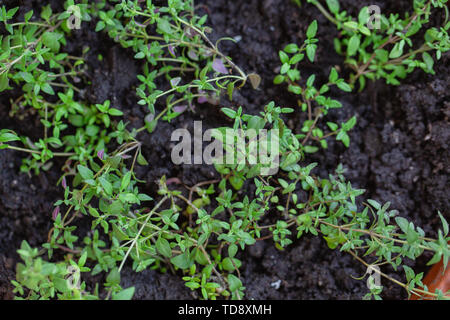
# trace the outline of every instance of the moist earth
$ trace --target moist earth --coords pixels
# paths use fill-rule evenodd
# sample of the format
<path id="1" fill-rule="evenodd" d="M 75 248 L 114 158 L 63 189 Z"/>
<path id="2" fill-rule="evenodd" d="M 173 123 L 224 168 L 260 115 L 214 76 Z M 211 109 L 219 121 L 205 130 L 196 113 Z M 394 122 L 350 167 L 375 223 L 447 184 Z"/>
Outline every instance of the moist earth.
<path id="1" fill-rule="evenodd" d="M 330 140 L 328 149 L 315 154 L 310 160 L 320 164 L 313 173 L 324 177 L 333 172 L 340 162 L 347 171 L 345 176 L 356 187 L 367 190 L 361 198 L 387 202 L 403 216 L 422 228 L 430 236 L 435 236 L 440 224 L 438 210 L 450 221 L 449 180 L 450 103 L 449 96 L 450 70 L 449 55 L 445 54 L 435 67 L 436 75 L 429 75 L 417 70 L 398 86 L 388 86 L 382 81 L 371 82 L 362 93 L 347 93 L 332 91 L 333 98 L 342 102 L 344 107 L 328 114 L 330 121 L 343 122 L 355 114 L 359 120 L 350 135 L 352 144 L 347 148 Z M 220 48 L 248 73 L 256 71 L 263 79 L 258 91 L 247 87 L 235 93 L 232 103 L 223 98 L 220 105 L 198 105 L 194 113 L 185 113 L 170 123 L 160 122 L 154 134 L 143 133 L 138 137 L 143 143 L 143 152 L 151 166 L 137 168 L 138 177 L 146 181 L 143 190 L 151 195 L 156 195 L 156 181 L 162 176 L 179 178 L 187 186 L 218 177 L 212 167 L 188 165 L 176 166 L 169 160 L 171 149 L 170 135 L 173 130 L 182 127 L 192 129 L 194 120 L 202 120 L 205 129 L 229 124 L 225 116 L 218 112 L 220 106 L 242 106 L 246 113 L 257 114 L 271 100 L 280 106 L 298 108 L 295 97 L 282 86 L 275 86 L 272 82 L 280 67 L 278 51 L 288 44 L 303 42 L 309 22 L 317 19 L 319 23 L 317 61 L 313 64 L 306 62 L 301 70 L 304 77 L 314 73 L 324 81 L 333 65 L 345 72 L 342 57 L 335 53 L 332 39 L 338 35 L 335 28 L 315 7 L 304 2 L 300 9 L 289 0 L 250 0 L 246 1 L 205 0 L 196 2 L 198 14 L 208 14 L 208 25 L 213 28 L 212 41 L 224 37 L 234 37 L 238 43 L 222 42 Z M 368 291 L 365 281 L 355 280 L 365 274 L 365 268 L 347 254 L 328 248 L 323 239 L 304 235 L 283 251 L 278 251 L 270 240 L 260 241 L 240 255 L 243 264 L 241 272 L 247 299 L 361 299 Z M 10 150 L 1 150 L 0 155 L 0 298 L 9 299 L 13 297 L 11 281 L 14 277 L 14 267 L 19 260 L 16 251 L 25 238 L 33 247 L 45 242 L 51 224 L 52 203 L 63 195 L 62 188 L 56 186 L 62 162 L 56 160 L 52 167 L 38 176 L 19 173 L 23 154 Z M 80 86 L 82 92 L 78 98 L 91 103 L 100 103 L 109 98 L 114 107 L 121 109 L 130 127 L 140 127 L 147 111 L 138 105 L 134 89 L 137 84 L 136 76 L 141 70 L 130 51 L 123 49 L 104 34 L 93 32 L 96 22 L 92 21 L 71 35 L 64 50 L 72 54 L 81 54 L 83 47 L 88 46 L 86 75 Z M 188 299 L 197 297 L 183 283 L 180 275 L 149 270 L 137 274 L 128 266 L 122 271 L 122 285 L 136 287 L 135 299 Z M 10 101 L 21 94 L 18 88 L 0 95 L 0 128 L 8 128 L 35 139 L 40 137 L 42 128 L 37 116 L 27 111 L 19 118 L 9 116 Z M 412 1 L 362 1 L 340 0 L 341 6 L 355 16 L 363 5 L 378 4 L 384 13 L 410 11 Z M 405 292 L 391 282 L 382 280 L 384 299 L 406 299 Z M 37 11 L 49 1 L 21 0 L 21 15 L 31 9 Z M 421 258 L 406 263 L 417 272 L 426 272 L 426 262 L 432 257 L 426 252 Z M 298 131 L 304 118 L 302 112 L 295 112 L 288 120 L 289 126 Z M 401 274 L 383 266 L 383 271 L 398 280 L 404 280 Z M 51 1 L 53 10 L 62 10 L 61 1 Z M 4 1 L 7 8 L 19 5 L 18 1 Z M 104 58 L 100 63 L 97 58 L 100 53 Z M 92 85 L 83 87 L 89 81 Z"/>

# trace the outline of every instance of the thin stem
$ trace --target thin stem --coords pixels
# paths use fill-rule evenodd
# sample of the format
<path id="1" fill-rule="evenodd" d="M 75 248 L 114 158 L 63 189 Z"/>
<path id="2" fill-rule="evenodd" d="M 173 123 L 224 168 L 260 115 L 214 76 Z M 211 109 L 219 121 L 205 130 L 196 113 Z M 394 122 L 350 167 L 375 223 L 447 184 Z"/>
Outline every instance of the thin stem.
<path id="1" fill-rule="evenodd" d="M 16 22 L 18 23 L 13 23 L 9 25 L 13 27 L 15 26 L 24 25 L 26 26 L 31 25 L 41 26 L 44 27 L 48 27 L 51 25 L 41 23 L 33 22 Z"/>
<path id="2" fill-rule="evenodd" d="M 48 120 L 48 106 L 46 103 L 45 108 L 45 122 L 49 121 Z M 48 139 L 47 138 L 47 132 L 48 130 L 46 125 L 44 125 L 44 140 Z"/>
<path id="3" fill-rule="evenodd" d="M 417 54 L 420 53 L 433 50 L 434 49 L 430 47 L 426 44 L 423 44 L 419 49 L 412 51 L 398 58 L 390 60 L 383 65 L 387 65 L 391 64 L 395 65 L 401 63 L 406 59 L 409 58 L 409 57 Z"/>
<path id="4" fill-rule="evenodd" d="M 331 227 L 341 230 L 346 231 L 350 231 L 357 232 L 365 234 L 372 236 L 371 237 L 384 239 L 392 241 L 403 244 L 408 244 L 408 242 L 403 240 L 397 239 L 387 236 L 382 235 L 371 231 L 360 229 L 356 229 L 335 225 L 327 222 L 319 218 L 319 222 Z M 419 245 L 418 247 L 424 250 L 433 251 L 435 251 L 431 248 L 423 245 Z M 393 234 L 394 236 L 398 234 Z"/>
<path id="5" fill-rule="evenodd" d="M 319 112 L 316 117 L 313 124 L 311 126 L 306 136 L 302 142 L 303 147 L 304 146 L 310 137 L 312 133 L 312 132 L 317 124 L 318 121 L 322 113 L 323 112 Z"/>
<path id="6" fill-rule="evenodd" d="M 70 71 L 72 72 L 68 72 L 57 74 L 49 74 L 48 77 L 54 78 L 66 76 L 75 76 L 76 74 L 76 72 Z"/>
<path id="7" fill-rule="evenodd" d="M 242 77 L 243 81 L 244 84 L 247 78 L 247 75 L 235 64 L 226 56 L 218 50 L 218 49 L 209 39 L 204 33 L 203 31 L 190 24 L 182 19 L 178 17 L 177 18 L 178 20 L 189 27 L 193 29 L 202 36 L 203 39 L 214 49 L 214 53 L 218 54 L 219 55 L 233 68 L 239 72 Z"/>
<path id="8" fill-rule="evenodd" d="M 126 261 L 128 256 L 136 243 L 140 235 L 147 224 L 150 218 L 157 209 L 167 200 L 167 196 L 165 196 L 152 210 L 148 215 L 145 221 L 139 230 L 138 233 L 131 244 L 124 257 L 118 269 L 119 274 L 120 273 Z M 112 290 L 112 287 L 108 292 L 106 299 L 107 300 L 108 300 L 111 294 Z"/>
<path id="9" fill-rule="evenodd" d="M 379 274 L 385 278 L 400 286 L 404 288 L 407 292 L 412 293 L 418 296 L 422 296 L 420 294 L 430 295 L 437 298 L 437 294 L 427 291 L 415 288 L 411 290 L 408 287 L 408 285 L 401 282 L 391 277 L 379 270 L 375 268 L 372 268 L 375 272 Z M 362 259 L 355 253 L 351 250 L 346 251 L 348 252 L 357 260 L 367 267 L 368 268 L 372 266 Z"/>
<path id="10" fill-rule="evenodd" d="M 28 153 L 41 154 L 41 151 L 29 149 L 19 147 L 8 145 L 7 144 L 7 148 L 10 149 L 18 151 L 26 152 Z M 75 155 L 75 153 L 56 152 L 52 152 L 53 155 L 59 157 L 66 157 Z"/>
<path id="11" fill-rule="evenodd" d="M 51 82 L 47 82 L 50 84 L 54 86 L 68 88 L 70 88 L 78 92 L 81 92 L 81 90 L 72 85 L 63 84 L 59 83 Z"/>
<path id="12" fill-rule="evenodd" d="M 331 15 L 320 3 L 319 1 L 315 1 L 313 4 L 317 7 L 326 18 L 336 25 L 339 25 L 339 21 L 337 20 L 333 17 Z"/>

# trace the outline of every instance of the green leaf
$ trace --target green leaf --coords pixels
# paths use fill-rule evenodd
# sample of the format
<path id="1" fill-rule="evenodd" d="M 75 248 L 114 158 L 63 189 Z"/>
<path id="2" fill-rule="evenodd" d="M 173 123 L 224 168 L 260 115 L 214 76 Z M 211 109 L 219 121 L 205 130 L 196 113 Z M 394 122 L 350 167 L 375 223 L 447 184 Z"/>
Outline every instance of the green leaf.
<path id="1" fill-rule="evenodd" d="M 100 216 L 97 210 L 98 209 L 92 208 L 94 207 L 89 206 L 89 209 L 88 207 L 89 212 L 91 215 L 92 216 L 98 218 Z"/>
<path id="2" fill-rule="evenodd" d="M 340 5 L 338 0 L 326 0 L 328 7 L 332 13 L 337 14 L 338 14 L 340 9 Z"/>
<path id="3" fill-rule="evenodd" d="M 354 116 L 346 122 L 342 127 L 345 131 L 348 131 L 352 129 L 355 125 L 357 121 L 357 120 L 356 116 Z"/>
<path id="4" fill-rule="evenodd" d="M 85 251 L 80 258 L 78 262 L 78 266 L 81 267 L 83 267 L 85 264 L 87 257 L 87 251 Z"/>
<path id="5" fill-rule="evenodd" d="M 314 38 L 316 35 L 318 28 L 317 20 L 314 20 L 309 26 L 306 33 L 308 39 Z"/>
<path id="6" fill-rule="evenodd" d="M 335 123 L 331 122 L 327 122 L 328 127 L 333 131 L 336 131 L 338 129 L 338 125 Z"/>
<path id="7" fill-rule="evenodd" d="M 315 183 L 313 178 L 309 176 L 306 176 L 305 179 L 306 182 L 309 186 L 314 187 L 315 187 Z"/>
<path id="8" fill-rule="evenodd" d="M 47 21 L 50 17 L 52 13 L 52 10 L 50 5 L 47 5 L 46 7 L 45 5 L 41 12 L 41 18 Z"/>
<path id="9" fill-rule="evenodd" d="M 117 267 L 116 267 L 112 269 L 108 275 L 106 280 L 108 284 L 119 285 L 120 283 L 121 277 Z"/>
<path id="10" fill-rule="evenodd" d="M 142 154 L 140 150 L 137 158 L 138 165 L 139 164 L 145 166 L 149 165 L 148 161 L 145 158 Z"/>
<path id="11" fill-rule="evenodd" d="M 138 194 L 138 199 L 141 201 L 149 201 L 153 200 L 153 198 L 145 194 Z"/>
<path id="12" fill-rule="evenodd" d="M 446 237 L 448 235 L 449 231 L 449 225 L 445 218 L 442 215 L 440 211 L 438 211 L 438 214 L 441 220 L 441 221 L 443 228 L 444 237 Z"/>
<path id="13" fill-rule="evenodd" d="M 105 28 L 105 24 L 104 21 L 98 21 L 98 22 L 95 29 L 96 32 L 103 30 Z"/>
<path id="14" fill-rule="evenodd" d="M 227 87 L 227 91 L 229 100 L 232 101 L 233 99 L 233 94 L 235 85 L 234 82 L 230 82 Z"/>
<path id="15" fill-rule="evenodd" d="M 157 125 L 158 121 L 159 120 L 155 119 L 151 121 L 145 121 L 145 126 L 149 133 L 152 133 L 155 129 Z"/>
<path id="16" fill-rule="evenodd" d="M 349 147 L 350 141 L 350 139 L 348 135 L 345 130 L 341 130 L 337 136 L 336 139 L 338 141 L 342 141 L 343 144 L 347 147 Z"/>
<path id="17" fill-rule="evenodd" d="M 332 236 L 334 235 L 327 237 L 326 235 L 324 238 L 326 241 L 329 248 L 333 250 L 337 248 L 339 246 L 340 242 L 340 238 L 337 236 Z"/>
<path id="18" fill-rule="evenodd" d="M 113 116 L 122 116 L 123 114 L 123 112 L 119 110 L 114 108 L 110 108 L 109 110 L 108 108 L 108 113 Z"/>
<path id="19" fill-rule="evenodd" d="M 131 300 L 133 296 L 135 291 L 135 287 L 130 287 L 128 288 L 123 290 L 115 294 L 112 294 L 112 299 L 115 300 Z"/>
<path id="20" fill-rule="evenodd" d="M 370 199 L 367 200 L 367 201 L 371 206 L 377 210 L 379 210 L 381 207 L 380 203 L 377 202 L 377 201 Z"/>
<path id="21" fill-rule="evenodd" d="M 279 84 L 283 83 L 285 79 L 285 76 L 281 75 L 277 75 L 274 79 L 274 84 L 278 85 Z"/>
<path id="22" fill-rule="evenodd" d="M 349 84 L 348 84 L 344 81 L 340 81 L 335 84 L 342 90 L 346 92 L 351 92 L 352 90 Z"/>
<path id="23" fill-rule="evenodd" d="M 331 71 L 330 70 L 329 78 L 329 82 L 331 83 L 335 83 L 338 79 L 338 74 L 337 70 L 333 67 Z"/>
<path id="24" fill-rule="evenodd" d="M 348 46 L 347 51 L 348 56 L 352 56 L 358 51 L 360 43 L 360 39 L 358 35 L 356 34 L 350 38 Z"/>
<path id="25" fill-rule="evenodd" d="M 317 152 L 319 148 L 315 146 L 305 146 L 304 149 L 305 153 L 313 153 Z"/>
<path id="26" fill-rule="evenodd" d="M 367 36 L 370 36 L 371 34 L 371 33 L 370 29 L 363 25 L 360 25 L 359 27 L 359 31 L 363 34 Z"/>
<path id="27" fill-rule="evenodd" d="M 289 85 L 288 90 L 293 93 L 296 94 L 300 95 L 302 92 L 302 88 L 299 86 L 293 85 Z"/>
<path id="28" fill-rule="evenodd" d="M 234 292 L 234 291 L 238 290 L 242 287 L 242 283 L 240 279 L 232 274 L 229 274 L 227 280 L 228 278 L 228 283 L 230 291 Z"/>
<path id="29" fill-rule="evenodd" d="M 92 125 L 87 125 L 86 128 L 86 134 L 91 137 L 93 137 L 97 135 L 100 129 L 98 126 Z"/>
<path id="30" fill-rule="evenodd" d="M 290 64 L 288 63 L 284 63 L 281 68 L 280 71 L 281 74 L 284 74 L 288 72 L 290 68 Z"/>
<path id="31" fill-rule="evenodd" d="M 408 282 L 409 282 L 414 279 L 415 275 L 413 269 L 405 265 L 404 264 L 403 269 L 404 269 L 407 281 Z"/>
<path id="32" fill-rule="evenodd" d="M 280 62 L 281 61 L 284 65 L 284 63 L 288 63 L 289 61 L 289 57 L 285 52 L 281 51 L 279 51 Z"/>
<path id="33" fill-rule="evenodd" d="M 45 83 L 41 86 L 41 89 L 46 93 L 52 95 L 56 94 L 55 93 L 53 89 L 50 85 L 51 84 Z"/>
<path id="34" fill-rule="evenodd" d="M 394 59 L 398 58 L 399 57 L 403 54 L 404 44 L 405 46 L 405 40 L 401 40 L 401 41 L 395 44 L 389 55 L 389 58 Z"/>
<path id="35" fill-rule="evenodd" d="M 26 22 L 28 22 L 31 18 L 33 15 L 33 10 L 31 10 L 27 12 L 24 16 L 25 23 Z"/>
<path id="36" fill-rule="evenodd" d="M 297 44 L 293 44 L 295 43 L 291 44 L 290 44 L 285 47 L 284 51 L 288 53 L 291 53 L 292 54 L 297 52 L 299 48 L 298 48 Z"/>
<path id="37" fill-rule="evenodd" d="M 279 178 L 278 181 L 283 188 L 286 189 L 288 187 L 288 183 L 283 179 Z"/>
<path id="38" fill-rule="evenodd" d="M 161 253 L 164 256 L 168 258 L 171 258 L 172 256 L 172 251 L 169 242 L 165 239 L 160 237 L 157 241 L 156 244 L 156 248 L 160 254 Z"/>
<path id="39" fill-rule="evenodd" d="M 410 37 L 415 34 L 421 29 L 422 25 L 420 22 L 416 21 L 417 22 L 413 23 L 411 27 L 410 27 L 405 35 L 406 37 Z"/>
<path id="40" fill-rule="evenodd" d="M 231 176 L 229 179 L 229 181 L 232 186 L 235 190 L 240 190 L 242 187 L 244 183 L 244 180 L 241 178 L 237 176 Z"/>
<path id="41" fill-rule="evenodd" d="M 314 83 L 316 77 L 315 74 L 311 74 L 313 75 L 309 76 L 306 83 L 307 87 L 311 87 L 315 84 Z"/>
<path id="42" fill-rule="evenodd" d="M 236 244 L 232 244 L 230 245 L 229 245 L 228 249 L 228 253 L 229 257 L 233 258 L 236 255 L 238 248 Z"/>
<path id="43" fill-rule="evenodd" d="M 9 20 L 10 19 L 14 16 L 17 11 L 18 11 L 19 7 L 14 7 L 16 8 L 13 8 L 7 11 L 6 18 L 7 19 Z"/>
<path id="44" fill-rule="evenodd" d="M 19 74 L 18 74 L 25 82 L 29 83 L 33 82 L 34 79 L 31 73 L 27 72 L 19 72 Z"/>
<path id="45" fill-rule="evenodd" d="M 99 179 L 100 183 L 102 186 L 106 194 L 110 196 L 112 195 L 113 189 L 112 184 L 107 180 L 103 177 L 100 177 Z"/>
<path id="46" fill-rule="evenodd" d="M 143 59 L 145 57 L 145 53 L 143 52 L 139 52 L 135 54 L 134 58 L 137 59 Z"/>
<path id="47" fill-rule="evenodd" d="M 368 7 L 363 7 L 360 11 L 358 17 L 358 21 L 360 25 L 363 25 L 368 23 L 370 17 Z"/>
<path id="48" fill-rule="evenodd" d="M 9 79 L 7 75 L 7 72 L 6 72 L 0 75 L 0 93 L 9 87 Z"/>
<path id="49" fill-rule="evenodd" d="M 94 175 L 92 171 L 88 168 L 84 166 L 80 165 L 78 165 L 77 168 L 81 176 L 84 180 L 89 180 L 93 179 Z"/>
<path id="50" fill-rule="evenodd" d="M 200 284 L 196 282 L 189 282 L 185 283 L 186 286 L 192 290 L 198 289 L 200 286 Z"/>
<path id="51" fill-rule="evenodd" d="M 130 171 L 128 171 L 123 177 L 121 183 L 121 185 L 120 190 L 122 191 L 126 189 L 129 186 L 131 179 L 132 172 Z"/>
<path id="52" fill-rule="evenodd" d="M 303 60 L 304 56 L 304 54 L 300 53 L 299 54 L 295 54 L 289 61 L 289 64 L 293 65 L 298 63 L 299 62 Z"/>
<path id="53" fill-rule="evenodd" d="M 236 270 L 236 268 L 239 269 L 241 265 L 241 263 L 238 259 L 227 257 L 222 262 L 222 268 L 223 266 L 224 270 L 229 271 L 231 272 Z M 233 264 L 234 262 L 234 266 Z"/>
<path id="54" fill-rule="evenodd" d="M 441 260 L 442 254 L 441 252 L 436 252 L 432 258 L 428 261 L 426 265 L 429 266 L 437 263 Z"/>
<path id="55" fill-rule="evenodd" d="M 45 32 L 42 37 L 43 44 L 54 52 L 58 52 L 60 48 L 60 44 L 58 40 L 62 37 L 62 35 L 58 33 L 54 32 Z"/>
<path id="56" fill-rule="evenodd" d="M 170 260 L 172 264 L 181 269 L 187 269 L 191 266 L 192 262 L 190 258 L 189 259 L 189 255 L 188 251 L 185 251 L 185 252 L 181 254 L 174 257 Z"/>
<path id="57" fill-rule="evenodd" d="M 173 31 L 172 29 L 169 21 L 165 19 L 160 19 L 157 24 L 159 29 L 164 33 L 171 34 L 173 33 Z"/>
<path id="58" fill-rule="evenodd" d="M 307 44 L 306 51 L 308 59 L 312 62 L 314 62 L 316 50 L 317 46 L 314 44 L 309 44 L 308 46 Z"/>
<path id="59" fill-rule="evenodd" d="M 9 131 L 4 130 L 0 131 L 0 143 L 8 142 L 13 141 L 17 141 L 21 139 L 15 134 L 16 133 Z"/>
<path id="60" fill-rule="evenodd" d="M 252 116 L 249 120 L 247 125 L 248 129 L 254 129 L 258 131 L 259 130 L 263 129 L 265 125 L 265 120 L 262 118 L 258 116 Z"/>
<path id="61" fill-rule="evenodd" d="M 402 231 L 402 232 L 406 234 L 408 230 L 409 226 L 409 224 L 408 220 L 402 217 L 396 217 L 395 220 L 397 224 L 400 228 Z"/>
<path id="62" fill-rule="evenodd" d="M 122 212 L 123 208 L 123 205 L 120 200 L 117 200 L 113 202 L 108 206 L 108 213 L 112 214 L 113 215 L 118 215 Z"/>
<path id="63" fill-rule="evenodd" d="M 422 55 L 424 61 L 427 67 L 427 69 L 430 73 L 431 72 L 433 71 L 434 61 L 430 54 L 429 54 L 426 52 L 425 51 Z"/>
<path id="64" fill-rule="evenodd" d="M 224 114 L 233 119 L 236 117 L 236 111 L 233 110 L 229 108 L 221 108 L 221 110 Z"/>
<path id="65" fill-rule="evenodd" d="M 347 21 L 349 22 L 345 22 L 344 25 L 345 27 L 356 30 L 358 29 L 358 23 L 354 21 Z"/>

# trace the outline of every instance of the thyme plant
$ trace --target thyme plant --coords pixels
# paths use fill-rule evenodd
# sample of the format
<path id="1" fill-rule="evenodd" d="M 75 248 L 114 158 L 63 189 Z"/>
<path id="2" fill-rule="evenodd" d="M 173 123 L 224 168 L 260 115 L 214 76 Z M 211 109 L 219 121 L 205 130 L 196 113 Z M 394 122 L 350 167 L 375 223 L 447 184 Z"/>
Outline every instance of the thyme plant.
<path id="1" fill-rule="evenodd" d="M 406 13 L 403 18 L 400 14 L 392 14 L 388 16 L 382 13 L 377 16 L 366 6 L 362 7 L 357 18 L 350 16 L 346 10 L 342 10 L 338 0 L 326 0 L 325 6 L 321 0 L 306 0 L 316 6 L 330 22 L 336 25 L 339 35 L 334 41 L 334 45 L 337 52 L 345 57 L 345 62 L 353 71 L 349 81 L 352 86 L 358 82 L 361 91 L 365 86 L 367 80 L 385 79 L 387 84 L 398 85 L 401 80 L 418 68 L 430 74 L 434 74 L 433 66 L 436 60 L 440 60 L 443 54 L 450 50 L 450 43 L 449 32 L 450 24 L 447 0 L 416 0 L 412 1 L 411 13 Z M 440 24 L 432 26 L 428 26 L 436 15 Z M 439 19 L 439 15 L 445 18 Z"/>
<path id="2" fill-rule="evenodd" d="M 170 121 L 187 110 L 195 112 L 194 104 L 217 99 L 225 92 L 232 98 L 233 91 L 249 82 L 255 88 L 261 80 L 257 74 L 247 74 L 219 49 L 220 40 L 214 44 L 207 37 L 211 30 L 205 26 L 206 18 L 197 16 L 190 0 L 170 0 L 166 6 L 155 6 L 152 1 L 84 1 L 80 7 L 82 21 L 96 20 L 96 32 L 105 32 L 143 64 L 136 93 L 148 113 L 143 127 L 130 129 L 121 119 L 121 106 L 113 106 L 109 100 L 91 105 L 81 100 L 74 79 L 83 76 L 83 57 L 73 57 L 63 52 L 70 30 L 65 23 L 70 17 L 69 13 L 54 14 L 49 6 L 44 7 L 39 20 L 33 18 L 33 12 L 25 14 L 25 22 L 11 22 L 19 9 L 0 8 L 0 19 L 9 34 L 0 38 L 3 50 L 0 56 L 0 90 L 4 91 L 22 85 L 23 96 L 11 103 L 13 116 L 36 109 L 44 129 L 43 136 L 37 143 L 7 128 L 0 130 L 0 148 L 28 152 L 31 157 L 24 160 L 22 171 L 48 169 L 55 156 L 67 158 L 60 181 L 64 194 L 49 215 L 54 220 L 45 243 L 34 249 L 24 240 L 18 252 L 23 261 L 17 265 L 14 289 L 17 299 L 132 299 L 135 287 L 122 288 L 121 279 L 127 262 L 136 273 L 149 268 L 178 274 L 195 295 L 202 299 L 245 299 L 245 279 L 241 274 L 243 250 L 259 241 L 271 238 L 278 249 L 282 250 L 307 233 L 323 237 L 330 248 L 346 252 L 368 268 L 388 264 L 405 272 L 406 282 L 396 280 L 377 269 L 380 275 L 402 286 L 409 295 L 428 295 L 444 299 L 443 291 L 429 292 L 422 282 L 422 273 L 416 274 L 404 264 L 404 258 L 415 259 L 425 251 L 433 252 L 432 264 L 443 258 L 446 266 L 450 255 L 448 223 L 439 212 L 442 223 L 437 239 L 428 238 L 421 229 L 385 205 L 369 199 L 358 207 L 356 199 L 364 193 L 345 180 L 342 165 L 326 178 L 313 174 L 317 163 L 310 163 L 308 155 L 328 146 L 327 140 L 334 138 L 349 147 L 350 132 L 357 122 L 354 116 L 343 123 L 323 122 L 327 115 L 343 105 L 327 95 L 332 86 L 349 93 L 355 80 L 387 75 L 386 71 L 405 69 L 417 52 L 402 58 L 401 63 L 379 64 L 384 38 L 352 23 L 336 6 L 337 1 L 327 1 L 344 36 L 343 46 L 350 46 L 347 62 L 354 66 L 357 74 L 349 83 L 340 77 L 336 69 L 331 69 L 327 82 L 319 85 L 315 75 L 301 77 L 301 62 L 306 58 L 314 62 L 318 44 L 316 20 L 309 25 L 303 45 L 290 44 L 279 52 L 281 69 L 274 82 L 298 97 L 300 110 L 308 115 L 299 134 L 285 124 L 285 116 L 295 111 L 270 102 L 256 115 L 246 114 L 244 108 L 220 108 L 234 126 L 217 128 L 217 139 L 226 143 L 225 129 L 259 131 L 267 128 L 279 146 L 274 156 L 280 159 L 280 173 L 265 176 L 260 173 L 268 163 L 254 164 L 254 159 L 248 157 L 256 147 L 251 139 L 244 144 L 242 161 L 235 164 L 213 163 L 219 178 L 189 186 L 164 176 L 153 186 L 156 191 L 153 197 L 145 193 L 135 168 L 150 165 L 143 155 L 139 132 L 146 130 L 157 135 L 158 121 Z M 389 44 L 403 50 L 408 40 L 397 33 L 409 25 L 424 24 L 430 7 L 440 7 L 446 1 L 431 1 L 424 7 L 417 1 L 417 17 L 399 21 L 386 30 Z M 87 273 L 105 275 L 103 282 L 92 284 L 85 281 Z M 439 46 L 433 37 L 425 43 L 436 52 L 443 52 L 447 43 Z M 77 229 L 76 219 L 89 220 L 91 227 L 89 232 Z M 365 297 L 380 299 L 381 287 L 372 286 Z M 377 54 L 368 57 L 364 50 L 371 45 L 365 41 L 374 43 Z M 360 39 L 356 51 L 349 42 L 344 39 L 356 37 Z M 64 3 L 67 9 L 75 3 L 69 0 Z M 15 146 L 16 141 L 22 143 L 24 147 Z"/>

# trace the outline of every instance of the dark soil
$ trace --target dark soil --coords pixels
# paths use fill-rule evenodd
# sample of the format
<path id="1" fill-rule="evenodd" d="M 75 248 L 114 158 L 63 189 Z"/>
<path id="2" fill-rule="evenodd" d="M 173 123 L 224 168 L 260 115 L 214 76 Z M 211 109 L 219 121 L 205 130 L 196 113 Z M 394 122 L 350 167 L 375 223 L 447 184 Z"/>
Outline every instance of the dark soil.
<path id="1" fill-rule="evenodd" d="M 316 155 L 313 160 L 320 164 L 313 173 L 327 177 L 341 162 L 347 170 L 346 176 L 353 185 L 367 190 L 364 199 L 376 199 L 383 203 L 389 201 L 400 214 L 422 227 L 428 235 L 434 236 L 439 226 L 438 210 L 450 220 L 449 181 L 450 102 L 449 98 L 450 68 L 448 54 L 437 63 L 435 77 L 418 70 L 398 87 L 387 86 L 381 81 L 370 84 L 361 94 L 334 92 L 336 98 L 344 104 L 344 108 L 330 114 L 331 121 L 341 122 L 357 114 L 358 124 L 351 133 L 351 145 L 348 149 L 330 140 L 329 149 Z M 301 66 L 304 75 L 314 73 L 324 79 L 333 65 L 344 69 L 342 58 L 334 52 L 332 40 L 338 33 L 316 8 L 305 3 L 300 9 L 287 0 L 250 0 L 246 1 L 202 0 L 197 12 L 209 15 L 208 24 L 214 29 L 213 40 L 225 36 L 242 38 L 237 44 L 223 42 L 222 50 L 247 72 L 257 72 L 264 79 L 258 92 L 247 87 L 235 94 L 233 103 L 221 102 L 235 106 L 242 105 L 246 113 L 256 114 L 271 100 L 284 107 L 295 107 L 297 101 L 281 86 L 273 86 L 272 81 L 280 66 L 278 51 L 290 42 L 300 43 L 304 39 L 307 26 L 316 18 L 319 23 L 318 63 Z M 258 299 L 360 299 L 367 291 L 365 282 L 352 279 L 364 275 L 365 269 L 349 255 L 329 249 L 322 239 L 304 236 L 282 252 L 276 250 L 271 241 L 259 242 L 241 255 L 243 261 L 242 276 L 247 298 Z M 62 196 L 61 189 L 55 186 L 60 174 L 60 164 L 56 162 L 50 170 L 38 176 L 29 176 L 19 172 L 22 154 L 3 149 L 0 153 L 0 298 L 12 298 L 10 281 L 14 276 L 14 267 L 18 260 L 17 249 L 24 238 L 34 247 L 45 241 L 51 222 L 52 203 Z M 134 127 L 141 126 L 146 111 L 137 105 L 134 89 L 139 68 L 130 52 L 121 48 L 102 33 L 94 33 L 94 22 L 73 33 L 65 49 L 67 52 L 80 54 L 83 46 L 91 47 L 88 58 L 88 78 L 92 83 L 80 96 L 91 103 L 100 103 L 108 99 L 125 113 L 124 118 Z M 213 168 L 206 166 L 174 166 L 169 159 L 171 150 L 170 135 L 173 130 L 185 126 L 192 129 L 194 120 L 204 120 L 204 126 L 213 127 L 227 122 L 217 111 L 218 106 L 202 105 L 197 107 L 195 114 L 185 113 L 170 124 L 161 122 L 153 134 L 143 133 L 139 138 L 144 144 L 144 154 L 152 165 L 138 168 L 139 177 L 146 180 L 146 193 L 155 194 L 155 181 L 163 175 L 177 177 L 188 186 L 217 176 Z M 184 285 L 179 275 L 164 274 L 150 270 L 135 274 L 130 267 L 122 272 L 124 286 L 136 285 L 136 299 L 170 299 L 195 298 Z M 18 93 L 14 92 L 0 95 L 0 128 L 9 128 L 34 138 L 40 137 L 42 130 L 36 116 L 29 114 L 21 120 L 9 117 L 10 99 Z M 404 12 L 410 9 L 412 1 L 361 1 L 341 0 L 341 5 L 354 15 L 362 5 L 378 3 L 383 12 Z M 404 299 L 406 294 L 392 283 L 383 281 L 385 299 Z M 426 255 L 408 264 L 418 272 L 426 271 L 426 263 L 431 256 Z M 289 124 L 298 130 L 304 115 L 298 112 L 289 119 Z M 26 0 L 20 5 L 37 10 L 46 1 Z M 385 268 L 385 272 L 398 279 L 402 279 L 402 275 Z M 16 6 L 17 1 L 6 1 L 6 6 Z M 106 59 L 98 63 L 97 56 L 100 52 Z M 61 6 L 59 1 L 53 1 L 55 10 Z M 276 290 L 274 283 L 280 280 L 280 286 Z"/>

